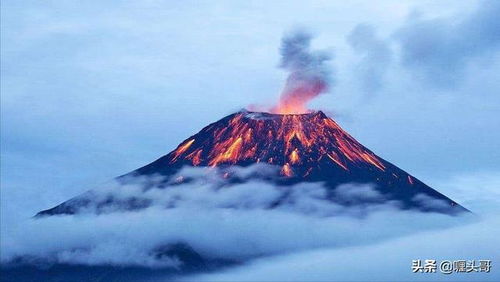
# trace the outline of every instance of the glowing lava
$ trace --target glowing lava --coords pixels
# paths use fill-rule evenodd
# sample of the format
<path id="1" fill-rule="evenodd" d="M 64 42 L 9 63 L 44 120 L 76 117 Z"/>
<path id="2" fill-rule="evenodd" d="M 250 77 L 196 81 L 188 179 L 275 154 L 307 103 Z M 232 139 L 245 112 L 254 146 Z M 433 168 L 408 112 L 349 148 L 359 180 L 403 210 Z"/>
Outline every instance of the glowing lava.
<path id="1" fill-rule="evenodd" d="M 299 161 L 298 149 L 294 149 L 290 155 L 289 157 L 290 161 L 290 163 L 295 164 Z"/>
<path id="2" fill-rule="evenodd" d="M 321 112 L 315 112 L 307 114 L 296 114 L 282 115 L 265 113 L 245 112 L 239 112 L 206 127 L 198 134 L 182 143 L 178 148 L 168 155 L 171 164 L 180 162 L 196 166 L 244 165 L 261 162 L 282 166 L 281 174 L 285 176 L 305 176 L 316 170 L 319 163 L 327 161 L 345 171 L 349 171 L 350 167 L 367 166 L 384 172 L 385 168 L 383 161 L 348 134 L 334 121 Z"/>

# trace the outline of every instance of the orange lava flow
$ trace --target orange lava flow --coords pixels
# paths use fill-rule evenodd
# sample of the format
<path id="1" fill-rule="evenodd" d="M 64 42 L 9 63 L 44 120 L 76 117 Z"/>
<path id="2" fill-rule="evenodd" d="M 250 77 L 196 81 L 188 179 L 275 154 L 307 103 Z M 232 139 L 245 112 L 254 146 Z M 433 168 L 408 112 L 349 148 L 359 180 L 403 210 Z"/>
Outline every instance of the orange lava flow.
<path id="1" fill-rule="evenodd" d="M 331 153 L 333 154 L 327 154 L 327 156 L 337 164 L 343 168 L 343 169 L 348 170 L 348 168 L 343 164 L 342 163 L 338 158 L 337 154 L 333 152 Z"/>
<path id="2" fill-rule="evenodd" d="M 186 156 L 187 159 L 191 159 L 194 166 L 198 166 L 201 162 L 201 153 L 204 151 L 201 149 L 197 149 L 190 154 Z"/>
<path id="3" fill-rule="evenodd" d="M 289 157 L 290 161 L 290 163 L 295 164 L 299 161 L 298 149 L 294 149 L 290 155 Z"/>
<path id="4" fill-rule="evenodd" d="M 343 171 L 350 171 L 350 167 L 369 166 L 381 170 L 385 170 L 384 162 L 373 153 L 359 143 L 347 133 L 334 121 L 321 112 L 316 112 L 305 114 L 291 114 L 283 115 L 247 112 L 240 112 L 227 117 L 206 127 L 196 135 L 182 143 L 179 147 L 170 154 L 170 162 L 186 162 L 196 166 L 245 165 L 261 162 L 281 166 L 281 174 L 285 176 L 304 176 L 313 174 L 320 164 L 326 165 L 330 164 L 338 167 Z"/>
<path id="5" fill-rule="evenodd" d="M 228 161 L 235 163 L 238 159 L 239 154 L 242 146 L 242 141 L 243 141 L 242 137 L 238 137 L 235 141 L 231 143 L 225 152 L 222 153 L 217 155 L 209 164 L 212 166 L 216 166 L 219 162 Z"/>
<path id="6" fill-rule="evenodd" d="M 289 164 L 287 163 L 284 165 L 283 166 L 281 170 L 281 174 L 287 177 L 289 177 L 293 176 L 293 172 Z"/>
<path id="7" fill-rule="evenodd" d="M 195 140 L 195 138 L 184 143 L 178 147 L 175 151 L 173 160 L 177 159 L 180 155 L 186 151 L 193 143 Z"/>

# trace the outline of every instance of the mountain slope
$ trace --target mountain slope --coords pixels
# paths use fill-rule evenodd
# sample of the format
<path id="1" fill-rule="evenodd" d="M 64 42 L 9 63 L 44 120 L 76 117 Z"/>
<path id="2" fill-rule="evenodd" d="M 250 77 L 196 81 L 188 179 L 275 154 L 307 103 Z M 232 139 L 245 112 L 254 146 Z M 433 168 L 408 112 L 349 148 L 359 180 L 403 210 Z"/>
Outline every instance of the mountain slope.
<path id="1" fill-rule="evenodd" d="M 424 211 L 432 211 L 448 213 L 455 213 L 467 210 L 453 201 L 392 164 L 379 157 L 358 142 L 341 128 L 337 123 L 320 111 L 304 114 L 293 114 L 283 115 L 242 111 L 228 116 L 204 128 L 199 132 L 182 142 L 175 150 L 155 161 L 117 179 L 122 180 L 137 176 L 163 175 L 167 180 L 186 166 L 205 167 L 216 167 L 222 170 L 234 166 L 248 166 L 260 163 L 279 166 L 279 173 L 265 180 L 280 185 L 288 185 L 300 182 L 321 182 L 333 192 L 340 185 L 346 183 L 372 183 L 387 201 L 399 201 L 402 208 L 414 208 Z M 40 212 L 39 215 L 48 215 L 64 213 L 74 214 L 92 200 L 87 197 L 77 197 L 54 208 Z M 331 200 L 345 205 L 361 204 L 335 198 Z M 233 178 L 229 170 L 222 177 L 235 182 L 242 180 Z M 139 203 L 126 203 L 132 207 L 146 205 Z"/>

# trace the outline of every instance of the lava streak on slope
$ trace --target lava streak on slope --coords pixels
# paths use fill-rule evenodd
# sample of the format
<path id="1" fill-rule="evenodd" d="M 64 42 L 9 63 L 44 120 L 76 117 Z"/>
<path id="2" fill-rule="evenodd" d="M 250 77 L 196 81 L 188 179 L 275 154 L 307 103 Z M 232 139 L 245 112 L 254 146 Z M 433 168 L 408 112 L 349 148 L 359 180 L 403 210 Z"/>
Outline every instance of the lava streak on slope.
<path id="1" fill-rule="evenodd" d="M 180 163 L 198 166 L 242 165 L 263 162 L 282 166 L 282 176 L 304 176 L 317 168 L 321 162 L 328 161 L 346 171 L 353 167 L 368 166 L 383 171 L 385 167 L 382 161 L 374 154 L 359 143 L 341 128 L 338 124 L 323 113 L 319 111 L 305 114 L 286 114 L 288 115 L 249 112 L 240 112 L 229 116 L 216 123 L 209 125 L 196 135 L 180 144 L 178 148 L 167 156 L 170 164 Z"/>

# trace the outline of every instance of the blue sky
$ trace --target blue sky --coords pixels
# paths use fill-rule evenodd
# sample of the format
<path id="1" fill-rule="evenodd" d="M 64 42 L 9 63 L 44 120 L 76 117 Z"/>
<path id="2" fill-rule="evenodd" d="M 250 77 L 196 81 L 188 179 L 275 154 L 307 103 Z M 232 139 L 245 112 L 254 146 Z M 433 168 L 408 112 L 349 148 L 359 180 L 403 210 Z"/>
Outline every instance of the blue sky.
<path id="1" fill-rule="evenodd" d="M 279 45 L 283 34 L 297 27 L 309 29 L 315 36 L 313 43 L 314 48 L 331 50 L 334 87 L 311 104 L 311 108 L 324 110 L 362 143 L 379 155 L 433 186 L 441 180 L 463 174 L 497 172 L 500 168 L 500 117 L 500 81 L 497 76 L 500 71 L 499 1 L 380 1 L 376 3 L 364 1 L 312 1 L 306 5 L 301 1 L 219 1 L 151 1 L 136 2 L 70 1 L 3 1 L 1 13 L 1 154 L 2 210 L 5 202 L 16 203 L 7 209 L 25 208 L 27 215 L 48 207 L 86 190 L 90 186 L 135 169 L 167 153 L 183 140 L 209 123 L 251 104 L 271 104 L 275 102 L 287 75 L 279 67 Z"/>

